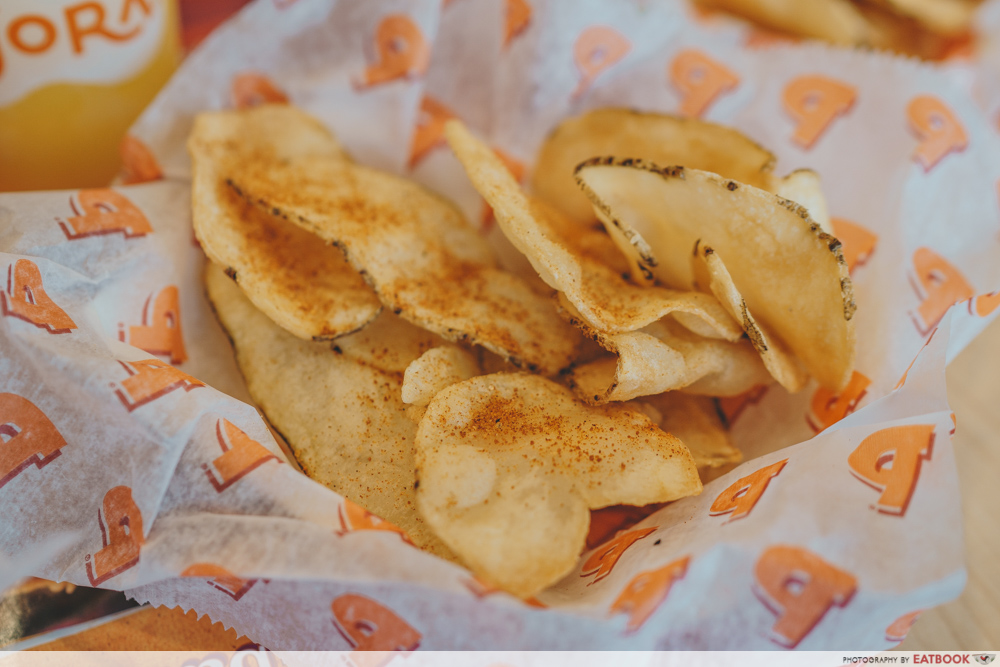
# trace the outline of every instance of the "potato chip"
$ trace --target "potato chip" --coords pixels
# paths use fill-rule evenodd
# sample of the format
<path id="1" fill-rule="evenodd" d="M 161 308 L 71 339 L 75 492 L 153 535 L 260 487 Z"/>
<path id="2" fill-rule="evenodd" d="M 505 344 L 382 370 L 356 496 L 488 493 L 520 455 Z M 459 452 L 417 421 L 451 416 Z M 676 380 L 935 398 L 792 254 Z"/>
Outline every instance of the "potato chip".
<path id="1" fill-rule="evenodd" d="M 252 302 L 278 325 L 302 339 L 328 339 L 361 329 L 381 312 L 381 303 L 361 275 L 348 264 L 340 251 L 313 234 L 246 203 L 225 184 L 224 176 L 229 165 L 261 153 L 293 158 L 314 154 L 347 159 L 334 137 L 314 119 L 288 105 L 266 105 L 243 111 L 206 112 L 198 115 L 188 143 L 193 169 L 192 196 L 194 232 L 209 259 L 224 266 Z"/>
<path id="2" fill-rule="evenodd" d="M 760 355 L 765 367 L 774 379 L 788 391 L 794 393 L 800 391 L 808 380 L 808 375 L 787 346 L 770 331 L 768 327 L 757 321 L 749 309 L 745 300 L 733 283 L 731 275 L 719 255 L 710 246 L 702 245 L 697 250 L 700 259 L 705 263 L 709 278 L 709 288 L 734 317 L 739 317 L 750 341 Z"/>
<path id="3" fill-rule="evenodd" d="M 418 507 L 430 526 L 479 578 L 521 597 L 530 597 L 571 572 L 584 546 L 588 530 L 589 510 L 619 504 L 646 505 L 698 494 L 702 489 L 692 457 L 680 441 L 662 431 L 639 411 L 625 406 L 590 407 L 576 400 L 568 390 L 542 377 L 520 373 L 481 376 L 448 387 L 431 400 L 417 433 Z"/>
<path id="4" fill-rule="evenodd" d="M 853 45 L 866 43 L 868 36 L 867 25 L 857 9 L 849 0 L 696 0 L 703 6 L 730 11 L 769 28 L 807 37 L 815 38 L 842 45 Z"/>
<path id="5" fill-rule="evenodd" d="M 559 221 L 561 214 L 543 202 L 527 198 L 503 163 L 487 145 L 478 140 L 458 121 L 447 122 L 445 132 L 449 143 L 463 165 L 472 183 L 493 210 L 498 224 L 511 243 L 526 256 L 545 283 L 559 291 L 588 325 L 603 333 L 614 334 L 639 329 L 672 313 L 683 313 L 704 321 L 703 329 L 728 340 L 737 340 L 743 334 L 739 327 L 711 295 L 694 292 L 681 292 L 655 287 L 645 288 L 628 283 L 619 273 L 577 248 L 556 230 L 573 224 Z"/>
<path id="6" fill-rule="evenodd" d="M 423 352 L 442 343 L 441 339 L 386 312 L 361 333 L 338 338 L 332 351 L 329 343 L 302 341 L 277 326 L 257 309 L 216 264 L 206 268 L 206 290 L 215 310 L 236 351 L 237 360 L 251 395 L 274 428 L 283 436 L 307 475 L 402 529 L 416 545 L 443 557 L 454 558 L 415 510 L 414 441 L 417 426 L 407 418 L 400 396 L 402 369 Z M 398 345 L 392 355 L 384 351 Z"/>
<path id="7" fill-rule="evenodd" d="M 885 8 L 900 16 L 913 19 L 929 30 L 937 34 L 945 36 L 955 36 L 969 29 L 972 23 L 976 4 L 967 0 L 870 0 L 877 6 Z"/>
<path id="8" fill-rule="evenodd" d="M 480 374 L 480 368 L 476 358 L 469 352 L 453 345 L 446 345 L 431 349 L 413 361 L 405 370 L 401 392 L 402 403 L 418 406 L 426 406 L 435 395 L 448 386 L 463 381 Z"/>
<path id="9" fill-rule="evenodd" d="M 590 111 L 564 121 L 549 135 L 539 152 L 532 176 L 532 187 L 534 195 L 555 207 L 575 222 L 586 223 L 595 220 L 594 210 L 573 179 L 574 168 L 581 162 L 599 155 L 617 155 L 644 159 L 665 165 L 682 164 L 689 167 L 717 173 L 729 178 L 765 189 L 770 187 L 775 156 L 735 129 L 700 120 L 617 108 L 606 108 Z"/>
<path id="10" fill-rule="evenodd" d="M 545 296 L 535 293 L 524 281 L 497 268 L 490 248 L 452 204 L 404 178 L 329 158 L 308 158 L 289 161 L 248 161 L 231 172 L 229 182 L 245 199 L 314 233 L 344 250 L 349 262 L 367 278 L 382 302 L 400 316 L 450 340 L 482 345 L 520 367 L 551 375 L 570 364 L 578 339 L 575 331 L 561 320 Z"/>
<path id="11" fill-rule="evenodd" d="M 804 208 L 760 189 L 721 178 L 715 174 L 680 167 L 662 168 L 644 161 L 597 158 L 578 166 L 577 179 L 597 209 L 629 242 L 630 259 L 669 287 L 688 290 L 696 283 L 691 251 L 699 243 L 712 248 L 725 263 L 734 287 L 759 327 L 789 348 L 819 384 L 835 392 L 841 390 L 851 378 L 855 357 L 854 301 L 852 287 L 839 241 L 821 230 Z"/>
<path id="12" fill-rule="evenodd" d="M 664 430 L 678 438 L 687 446 L 700 473 L 742 461 L 743 454 L 731 444 L 728 434 L 715 408 L 713 400 L 707 397 L 693 396 L 678 392 L 670 392 L 659 395 L 643 397 L 640 402 L 645 406 L 644 413 Z M 647 411 L 650 406 L 653 410 Z"/>
<path id="13" fill-rule="evenodd" d="M 819 176 L 816 172 L 808 169 L 799 169 L 780 179 L 775 179 L 769 191 L 783 198 L 791 201 L 801 206 L 807 210 L 810 218 L 818 224 L 822 230 L 828 234 L 833 235 L 833 230 L 825 197 L 823 193 Z"/>
<path id="14" fill-rule="evenodd" d="M 615 354 L 618 358 L 604 358 L 577 366 L 567 374 L 570 385 L 584 401 L 594 404 L 621 401 L 682 389 L 688 392 L 716 396 L 736 396 L 760 384 L 770 384 L 770 378 L 753 346 L 746 339 L 736 343 L 703 338 L 668 320 L 652 324 L 639 331 L 608 335 L 591 330 L 589 334 L 606 349 Z"/>

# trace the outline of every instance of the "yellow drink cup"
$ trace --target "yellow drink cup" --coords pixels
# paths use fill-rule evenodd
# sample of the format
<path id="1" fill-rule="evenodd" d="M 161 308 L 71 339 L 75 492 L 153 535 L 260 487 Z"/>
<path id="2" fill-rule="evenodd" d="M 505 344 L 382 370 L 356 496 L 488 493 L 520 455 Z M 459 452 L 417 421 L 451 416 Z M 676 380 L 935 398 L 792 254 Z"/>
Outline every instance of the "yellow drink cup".
<path id="1" fill-rule="evenodd" d="M 0 191 L 82 188 L 108 185 L 121 166 L 120 147 L 126 130 L 176 69 L 181 57 L 176 0 L 4 0 L 0 8 Z"/>

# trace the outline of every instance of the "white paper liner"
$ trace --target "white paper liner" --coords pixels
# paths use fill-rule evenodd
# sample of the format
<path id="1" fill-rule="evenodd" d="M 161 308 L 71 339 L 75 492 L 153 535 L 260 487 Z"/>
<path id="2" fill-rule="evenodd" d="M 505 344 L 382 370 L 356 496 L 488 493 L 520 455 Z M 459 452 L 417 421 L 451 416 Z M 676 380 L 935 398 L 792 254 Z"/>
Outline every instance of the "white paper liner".
<path id="1" fill-rule="evenodd" d="M 81 213 L 81 192 L 0 194 L 0 272 L 10 267 L 4 305 L 24 292 L 15 270 L 24 259 L 36 265 L 46 294 L 76 325 L 64 334 L 4 310 L 0 315 L 0 392 L 28 400 L 56 429 L 66 445 L 19 468 L 0 483 L 0 555 L 19 562 L 36 553 L 35 576 L 118 589 L 142 601 L 197 610 L 272 649 L 393 648 L 417 644 L 426 649 L 562 649 L 885 648 L 900 641 L 901 617 L 956 597 L 964 581 L 960 504 L 951 446 L 952 420 L 944 389 L 944 365 L 994 317 L 992 292 L 1000 288 L 997 181 L 1000 176 L 1000 145 L 975 102 L 942 71 L 915 62 L 810 44 L 753 50 L 736 29 L 698 25 L 671 2 L 529 1 L 530 19 L 508 29 L 500 0 L 347 2 L 259 0 L 205 41 L 132 130 L 167 175 L 167 181 L 117 189 L 150 222 L 151 234 L 111 228 L 83 237 L 68 220 Z M 184 140 L 195 112 L 231 105 L 233 76 L 254 71 L 330 126 L 358 161 L 409 175 L 457 200 L 475 224 L 485 219 L 483 207 L 448 150 L 435 144 L 414 161 L 414 132 L 427 96 L 441 102 L 513 159 L 529 164 L 539 143 L 558 120 L 588 108 L 612 105 L 675 112 L 682 100 L 668 78 L 668 64 L 684 49 L 696 49 L 735 73 L 740 83 L 714 100 L 703 117 L 736 126 L 778 154 L 777 174 L 808 166 L 822 175 L 831 213 L 878 236 L 872 252 L 853 271 L 863 392 L 840 403 L 809 388 L 793 397 L 777 389 L 725 405 L 735 441 L 751 459 L 692 498 L 672 504 L 637 526 L 656 530 L 633 543 L 609 571 L 585 575 L 585 561 L 607 547 L 585 554 L 577 571 L 538 598 L 550 608 L 538 610 L 502 593 L 477 594 L 469 572 L 409 547 L 391 532 L 341 532 L 338 496 L 294 471 L 253 408 L 200 284 L 204 259 L 192 238 Z M 933 446 L 922 460 L 902 515 L 878 511 L 879 492 L 852 471 L 847 459 L 870 434 L 913 423 L 933 428 Z M 762 557 L 781 544 L 809 553 L 857 582 L 805 627 L 801 606 L 774 604 L 757 572 Z M 208 386 L 178 377 L 160 395 L 137 405 L 126 381 L 151 355 L 127 344 L 135 328 L 157 317 L 157 299 L 173 285 L 177 291 L 186 357 L 173 366 Z M 796 124 L 782 104 L 782 91 L 794 77 L 817 74 L 855 88 L 856 102 L 806 150 L 790 140 Z M 355 85 L 379 58 L 372 36 L 391 14 L 406 14 L 432 48 L 431 67 L 370 88 Z M 933 96 L 959 119 L 970 141 L 964 150 L 947 154 L 929 171 L 912 159 L 920 141 L 908 121 L 907 108 L 918 95 Z M 713 516 L 710 507 L 734 481 L 787 458 L 747 517 Z M 950 275 L 936 263 L 913 264 L 919 248 L 928 248 L 962 275 L 961 302 L 937 323 L 922 320 L 921 305 Z M 620 60 L 602 70 L 573 55 L 580 34 L 590 28 L 614 29 L 630 46 Z M 216 462 L 228 446 L 224 419 L 259 445 L 251 468 L 236 480 L 222 480 Z M 639 606 L 615 605 L 639 576 L 689 557 L 685 573 Z M 24 411 L 0 416 L 0 440 L 8 446 L 25 428 Z M 119 570 L 103 572 L 95 563 L 106 540 L 121 545 Z M 209 564 L 231 574 L 180 578 L 189 567 Z M 344 628 L 345 600 L 369 629 Z M 808 568 L 786 589 L 793 596 L 819 572 Z M 367 634 L 377 618 L 394 632 Z M 795 633 L 777 623 L 783 618 L 801 624 Z M 53 535 L 68 542 L 52 557 Z M 140 513 L 144 541 L 134 555 Z"/>

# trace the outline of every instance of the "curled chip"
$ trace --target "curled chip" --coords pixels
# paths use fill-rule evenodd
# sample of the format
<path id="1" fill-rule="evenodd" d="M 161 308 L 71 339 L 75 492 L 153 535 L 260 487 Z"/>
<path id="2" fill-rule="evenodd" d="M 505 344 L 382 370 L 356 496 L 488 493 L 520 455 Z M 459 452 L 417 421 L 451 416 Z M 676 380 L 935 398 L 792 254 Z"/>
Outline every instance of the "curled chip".
<path id="1" fill-rule="evenodd" d="M 849 0 L 696 0 L 703 6 L 727 10 L 770 28 L 798 35 L 826 40 L 835 44 L 850 45 L 866 43 L 869 35 L 867 24 L 856 6 Z"/>
<path id="2" fill-rule="evenodd" d="M 530 597 L 571 572 L 585 544 L 591 510 L 618 504 L 644 505 L 674 500 L 701 492 L 701 483 L 689 451 L 678 439 L 663 432 L 638 410 L 624 406 L 590 407 L 576 400 L 568 390 L 543 377 L 517 373 L 480 376 L 446 388 L 433 399 L 420 423 L 416 441 L 419 487 L 416 494 L 421 513 L 438 535 L 479 577 L 520 597 Z"/>
<path id="3" fill-rule="evenodd" d="M 558 291 L 588 325 L 603 333 L 615 334 L 639 329 L 672 313 L 689 316 L 684 322 L 716 337 L 735 341 L 743 334 L 737 324 L 711 295 L 695 292 L 682 292 L 654 287 L 645 288 L 630 284 L 616 271 L 593 256 L 593 252 L 579 247 L 559 231 L 573 225 L 561 220 L 561 214 L 543 202 L 529 199 L 502 162 L 490 148 L 478 140 L 458 121 L 451 120 L 445 128 L 447 138 L 473 184 L 492 209 L 502 231 L 512 244 L 526 256 L 545 283 Z M 599 252 L 607 252 L 595 243 L 592 232 L 584 235 L 591 247 Z"/>
<path id="4" fill-rule="evenodd" d="M 386 312 L 361 333 L 341 337 L 332 344 L 299 340 L 277 326 L 253 306 L 218 265 L 210 264 L 206 272 L 207 292 L 217 315 L 233 343 L 240 368 L 252 397 L 275 429 L 283 435 L 305 474 L 403 530 L 415 545 L 448 559 L 454 557 L 428 527 L 415 508 L 414 440 L 417 426 L 405 416 L 406 406 L 399 400 L 403 369 L 423 352 L 442 343 L 441 339 Z"/>
<path id="5" fill-rule="evenodd" d="M 225 184 L 226 173 L 237 163 L 263 156 L 292 159 L 314 154 L 340 160 L 348 159 L 332 135 L 314 119 L 288 105 L 265 105 L 242 111 L 205 112 L 197 116 L 188 144 L 193 169 L 192 198 L 194 232 L 209 259 L 222 265 L 256 306 L 282 328 L 302 339 L 328 339 L 358 330 L 374 319 L 382 309 L 380 301 L 358 272 L 348 265 L 341 252 L 311 233 L 246 203 Z"/>
<path id="6" fill-rule="evenodd" d="M 449 386 L 480 374 L 480 367 L 475 357 L 469 352 L 453 345 L 446 345 L 429 350 L 413 361 L 405 370 L 401 393 L 402 402 L 416 406 L 426 406 L 437 393 Z"/>
<path id="7" fill-rule="evenodd" d="M 547 297 L 536 293 L 522 280 L 497 268 L 491 249 L 450 203 L 409 180 L 328 157 L 283 161 L 248 161 L 231 173 L 229 183 L 249 201 L 341 247 L 352 266 L 364 275 L 384 304 L 405 319 L 451 340 L 479 344 L 521 367 L 552 375 L 571 363 L 578 339 L 575 331 L 560 319 Z"/>
<path id="8" fill-rule="evenodd" d="M 771 383 L 768 374 L 749 341 L 743 340 L 736 343 L 700 337 L 667 320 L 655 323 L 639 331 L 608 335 L 592 331 L 589 335 L 617 357 L 604 357 L 573 368 L 568 376 L 571 385 L 578 395 L 588 403 L 601 404 L 613 401 L 621 401 L 677 390 L 713 396 L 736 396 L 758 385 Z"/>
<path id="9" fill-rule="evenodd" d="M 629 241 L 625 247 L 636 266 L 674 289 L 690 289 L 697 283 L 691 252 L 700 244 L 711 247 L 725 262 L 732 284 L 758 325 L 790 349 L 810 374 L 831 391 L 841 391 L 852 375 L 855 358 L 854 302 L 851 282 L 838 240 L 822 231 L 802 207 L 765 191 L 709 173 L 681 167 L 662 168 L 644 161 L 595 158 L 577 167 L 577 179 L 608 226 Z M 738 321 L 747 322 L 740 312 Z"/>
<path id="10" fill-rule="evenodd" d="M 742 452 L 731 444 L 728 434 L 715 408 L 714 401 L 710 397 L 692 396 L 677 391 L 641 398 L 641 407 L 646 414 L 665 431 L 679 438 L 688 448 L 699 471 L 703 476 L 711 470 L 742 461 Z"/>
<path id="11" fill-rule="evenodd" d="M 595 220 L 593 208 L 574 182 L 573 170 L 579 163 L 599 155 L 618 155 L 644 159 L 661 164 L 682 164 L 692 168 L 718 173 L 725 177 L 764 189 L 770 189 L 775 156 L 735 129 L 695 119 L 687 119 L 659 113 L 648 113 L 618 108 L 605 108 L 591 111 L 564 121 L 549 135 L 539 152 L 532 176 L 532 187 L 535 195 L 555 207 L 576 222 L 585 223 Z"/>
<path id="12" fill-rule="evenodd" d="M 781 179 L 776 179 L 769 190 L 778 196 L 796 203 L 806 209 L 811 217 L 826 234 L 834 234 L 825 197 L 823 193 L 818 173 L 808 169 L 799 169 Z"/>
<path id="13" fill-rule="evenodd" d="M 802 389 L 809 378 L 801 365 L 785 344 L 772 333 L 769 328 L 755 319 L 746 302 L 733 283 L 732 278 L 721 257 L 710 246 L 702 245 L 697 250 L 699 259 L 704 262 L 709 278 L 708 287 L 735 318 L 739 318 L 749 339 L 759 354 L 767 370 L 776 381 L 790 392 L 796 392 Z"/>

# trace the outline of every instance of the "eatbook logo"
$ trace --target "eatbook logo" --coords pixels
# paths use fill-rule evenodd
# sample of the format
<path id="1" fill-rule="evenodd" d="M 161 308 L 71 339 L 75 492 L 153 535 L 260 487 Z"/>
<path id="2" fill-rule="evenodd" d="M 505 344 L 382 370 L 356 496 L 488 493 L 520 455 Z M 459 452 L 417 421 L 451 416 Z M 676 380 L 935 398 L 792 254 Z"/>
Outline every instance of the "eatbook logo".
<path id="1" fill-rule="evenodd" d="M 994 660 L 997 654 L 980 654 L 973 656 L 976 662 L 981 665 L 986 665 L 991 664 Z"/>

